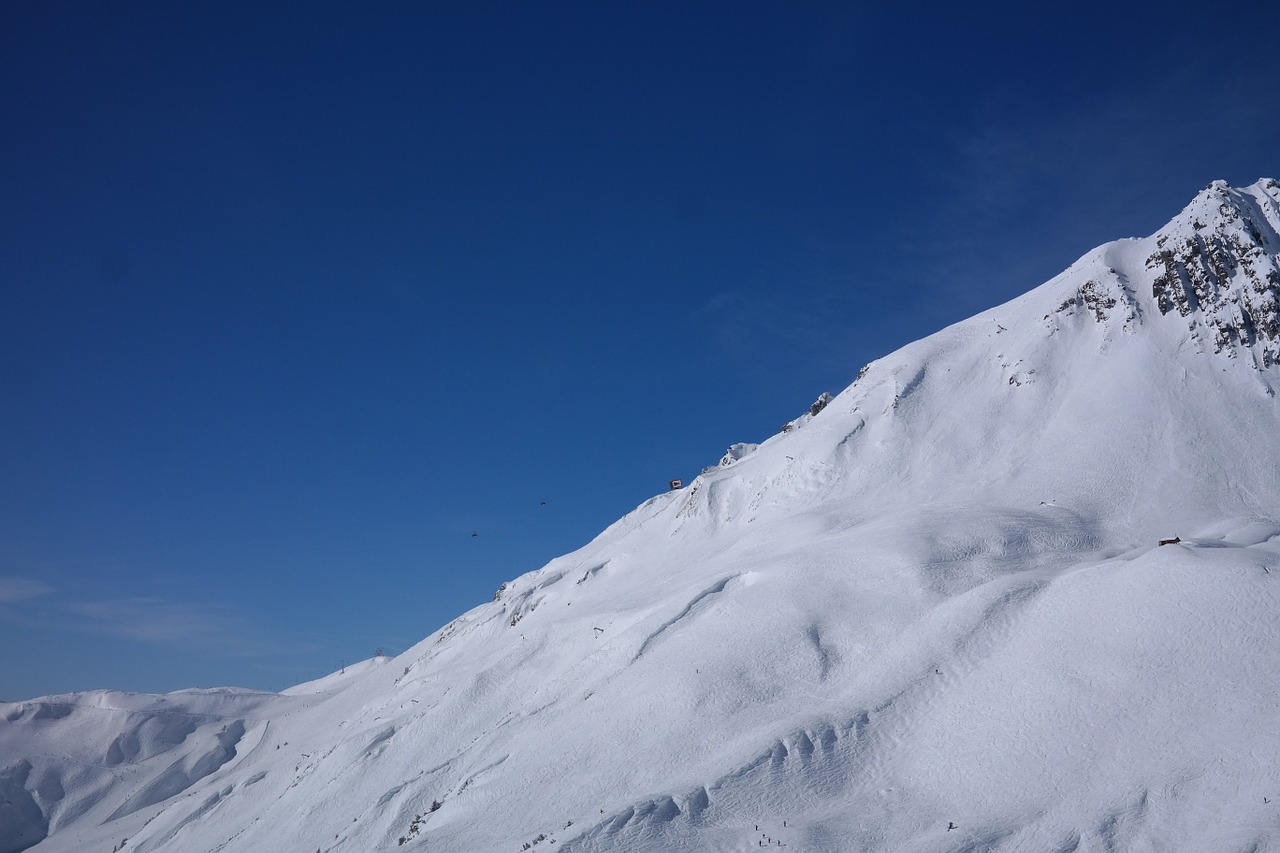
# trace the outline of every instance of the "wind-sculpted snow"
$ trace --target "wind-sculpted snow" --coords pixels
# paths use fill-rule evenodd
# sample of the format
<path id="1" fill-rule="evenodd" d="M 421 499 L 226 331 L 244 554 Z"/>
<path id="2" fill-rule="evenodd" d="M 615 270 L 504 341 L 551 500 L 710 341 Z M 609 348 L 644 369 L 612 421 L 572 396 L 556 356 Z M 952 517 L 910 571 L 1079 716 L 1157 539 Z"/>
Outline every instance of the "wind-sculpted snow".
<path id="1" fill-rule="evenodd" d="M 215 734 L 205 739 L 205 743 L 172 763 L 128 799 L 106 819 L 110 821 L 169 798 L 189 788 L 194 782 L 207 776 L 235 757 L 237 745 L 245 730 L 244 720 L 234 720 Z"/>
<path id="2" fill-rule="evenodd" d="M 866 365 L 842 394 L 826 396 L 763 442 L 735 444 L 683 489 L 655 495 L 579 550 L 501 585 L 493 599 L 460 616 L 395 659 L 376 658 L 278 695 L 194 690 L 158 698 L 101 692 L 0 705 L 0 836 L 14 853 L 124 849 L 188 853 L 276 850 L 631 851 L 909 851 L 1261 850 L 1280 846 L 1280 772 L 1277 768 L 1280 640 L 1280 376 L 1268 323 L 1280 240 L 1274 182 L 1237 190 L 1214 184 L 1157 235 L 1103 245 L 1044 286 Z"/>
<path id="3" fill-rule="evenodd" d="M 25 837 L 21 826 L 45 826 L 51 833 L 90 820 L 110 822 L 183 792 L 230 761 L 246 733 L 246 720 L 236 712 L 257 712 L 264 703 L 279 700 L 274 695 L 240 691 L 158 697 L 102 691 L 0 706 L 0 754 L 24 754 L 26 799 L 16 791 L 6 797 L 12 804 L 34 803 L 39 821 L 0 817 L 0 838 Z M 15 779 L 16 775 L 0 769 L 0 778 Z"/>
<path id="4" fill-rule="evenodd" d="M 30 789 L 39 787 L 31 784 L 32 765 L 30 761 L 22 759 L 0 768 L 0 853 L 17 853 L 41 841 L 47 834 L 48 822 L 35 793 Z"/>
<path id="5" fill-rule="evenodd" d="M 740 577 L 735 575 L 717 581 L 709 587 L 696 595 L 679 613 L 659 626 L 651 633 L 645 637 L 635 655 L 636 661 L 641 657 L 654 641 L 658 640 L 664 633 L 680 625 L 684 621 L 690 618 L 699 607 L 706 605 L 710 598 L 724 592 L 731 582 Z"/>

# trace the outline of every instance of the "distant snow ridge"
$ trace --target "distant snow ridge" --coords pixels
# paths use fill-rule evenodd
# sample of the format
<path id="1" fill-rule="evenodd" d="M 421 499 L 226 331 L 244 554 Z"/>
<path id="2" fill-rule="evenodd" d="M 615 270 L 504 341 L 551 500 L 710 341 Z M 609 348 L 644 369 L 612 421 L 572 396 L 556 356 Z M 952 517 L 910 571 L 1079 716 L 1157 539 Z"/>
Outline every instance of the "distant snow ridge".
<path id="1" fill-rule="evenodd" d="M 761 442 L 736 444 L 684 488 L 655 495 L 580 549 L 503 584 L 494 596 L 394 659 L 379 657 L 278 695 L 221 689 L 149 696 L 101 691 L 0 705 L 0 853 L 127 850 L 148 853 L 451 851 L 818 851 L 1235 851 L 1280 849 L 1280 678 L 1280 363 L 1280 185 L 1269 179 L 1239 190 L 1216 182 L 1154 236 L 1106 243 L 1039 288 L 870 363 L 840 395 L 827 395 Z"/>

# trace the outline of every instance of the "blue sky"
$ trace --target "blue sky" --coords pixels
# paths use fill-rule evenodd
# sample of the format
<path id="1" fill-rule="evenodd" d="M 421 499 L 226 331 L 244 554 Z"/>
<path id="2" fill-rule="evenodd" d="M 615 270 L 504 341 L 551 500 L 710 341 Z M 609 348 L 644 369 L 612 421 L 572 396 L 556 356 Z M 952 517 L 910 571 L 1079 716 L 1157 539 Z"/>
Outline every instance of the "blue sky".
<path id="1" fill-rule="evenodd" d="M 1264 38 L 1280 25 L 1276 4 L 1249 1 L 1215 13 L 1202 4 L 666 3 L 69 3 L 0 6 L 0 392 L 0 699 L 106 687 L 152 691 L 227 684 L 278 689 L 374 653 L 402 651 L 517 576 L 575 548 L 676 477 L 690 478 L 736 441 L 763 440 L 825 390 L 840 391 L 867 361 L 1039 284 L 1099 242 L 1154 231 L 1213 178 L 1242 184 L 1280 173 L 1276 64 Z"/>

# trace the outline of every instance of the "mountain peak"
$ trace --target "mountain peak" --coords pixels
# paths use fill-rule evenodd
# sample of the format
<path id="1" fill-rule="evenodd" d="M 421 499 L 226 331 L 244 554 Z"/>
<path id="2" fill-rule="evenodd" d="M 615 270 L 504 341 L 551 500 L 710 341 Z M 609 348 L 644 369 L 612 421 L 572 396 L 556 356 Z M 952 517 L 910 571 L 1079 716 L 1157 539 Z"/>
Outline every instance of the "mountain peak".
<path id="1" fill-rule="evenodd" d="M 1244 189 L 1233 188 L 1220 180 L 1209 185 L 1167 226 L 1154 236 L 1155 247 L 1144 263 L 1153 274 L 1151 290 L 1159 314 L 1185 317 L 1193 337 L 1204 332 L 1216 353 L 1251 352 L 1260 368 L 1280 363 L 1280 264 L 1276 258 L 1280 247 L 1280 182 L 1265 178 Z"/>

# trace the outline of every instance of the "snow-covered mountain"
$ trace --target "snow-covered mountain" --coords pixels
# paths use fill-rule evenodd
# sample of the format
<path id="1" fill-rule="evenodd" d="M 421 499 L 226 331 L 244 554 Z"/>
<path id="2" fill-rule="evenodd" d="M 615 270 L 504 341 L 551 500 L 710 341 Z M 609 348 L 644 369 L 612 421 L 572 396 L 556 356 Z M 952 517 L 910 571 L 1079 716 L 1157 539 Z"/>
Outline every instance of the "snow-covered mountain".
<path id="1" fill-rule="evenodd" d="M 1243 851 L 1280 847 L 1280 463 L 1280 182 L 1266 180 L 1240 190 L 1215 182 L 1155 236 L 1105 244 L 1038 289 L 866 365 L 852 385 L 759 444 L 738 444 L 685 488 L 653 497 L 581 549 L 521 577 L 397 658 L 379 658 L 279 695 L 225 689 L 149 696 L 99 691 L 0 705 L 0 853 L 19 851 L 354 851 L 734 851 L 782 846 L 805 851 Z"/>

